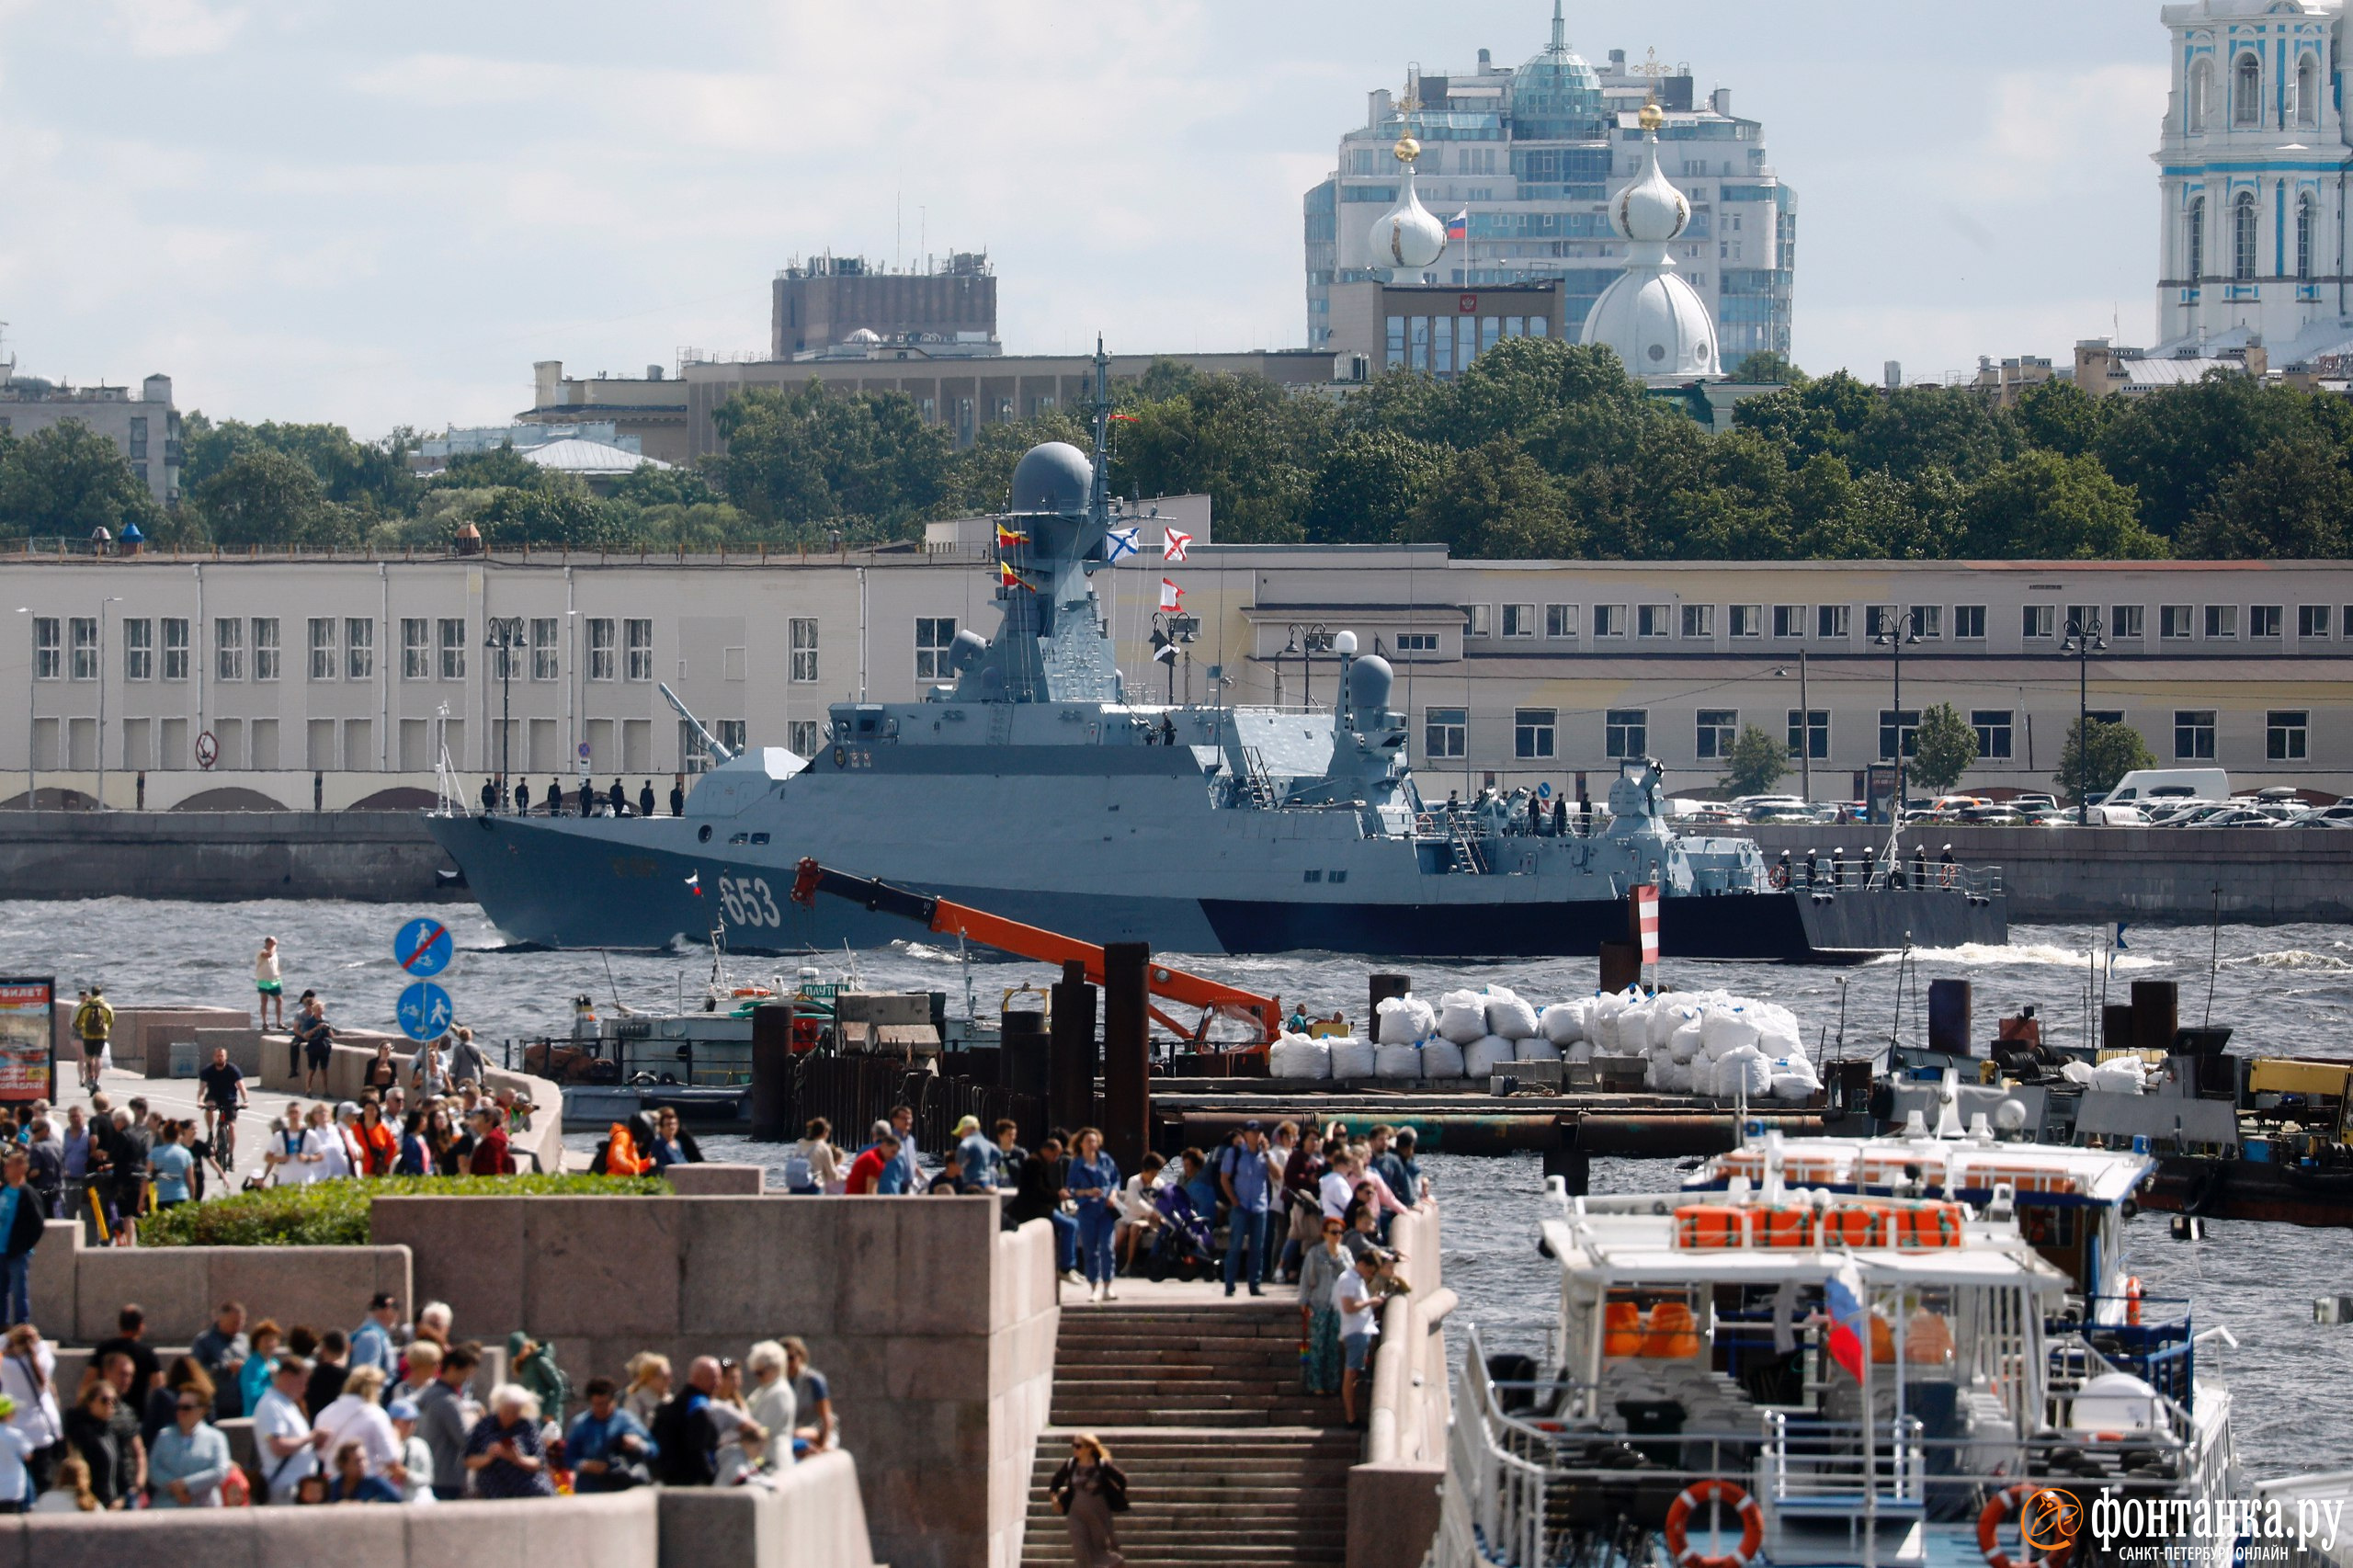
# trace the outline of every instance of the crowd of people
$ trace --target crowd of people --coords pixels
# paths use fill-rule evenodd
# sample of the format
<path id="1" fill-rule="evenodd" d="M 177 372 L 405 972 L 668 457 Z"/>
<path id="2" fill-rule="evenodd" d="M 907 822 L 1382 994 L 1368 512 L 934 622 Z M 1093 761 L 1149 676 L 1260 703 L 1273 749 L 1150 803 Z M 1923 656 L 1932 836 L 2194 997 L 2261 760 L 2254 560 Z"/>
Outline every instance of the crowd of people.
<path id="1" fill-rule="evenodd" d="M 653 780 L 646 778 L 632 801 L 621 779 L 615 777 L 608 789 L 600 791 L 586 778 L 567 792 L 561 778 L 551 778 L 538 798 L 537 811 L 549 817 L 574 814 L 583 817 L 597 815 L 652 817 L 658 813 Z M 483 814 L 530 814 L 534 809 L 534 796 L 528 778 L 517 778 L 510 790 L 503 775 L 486 778 L 478 795 Z M 686 793 L 682 779 L 674 781 L 669 796 L 669 815 L 683 816 Z"/>
<path id="2" fill-rule="evenodd" d="M 94 1346 L 72 1392 L 58 1384 L 58 1352 L 29 1322 L 17 1322 L 0 1346 L 0 1513 L 540 1497 L 651 1485 L 767 1486 L 790 1464 L 838 1442 L 831 1386 L 798 1337 L 761 1340 L 742 1358 L 697 1356 L 676 1381 L 670 1360 L 648 1352 L 631 1358 L 622 1379 L 597 1376 L 576 1390 L 551 1347 L 517 1330 L 506 1341 L 505 1380 L 478 1395 L 486 1356 L 481 1344 L 454 1338 L 449 1306 L 428 1301 L 409 1320 L 393 1295 L 379 1292 L 351 1331 L 252 1320 L 244 1302 L 222 1302 L 211 1325 L 167 1365 L 148 1340 L 142 1310 L 124 1306 L 115 1335 Z M 240 1464 L 221 1423 L 249 1420 L 251 1454 Z"/>

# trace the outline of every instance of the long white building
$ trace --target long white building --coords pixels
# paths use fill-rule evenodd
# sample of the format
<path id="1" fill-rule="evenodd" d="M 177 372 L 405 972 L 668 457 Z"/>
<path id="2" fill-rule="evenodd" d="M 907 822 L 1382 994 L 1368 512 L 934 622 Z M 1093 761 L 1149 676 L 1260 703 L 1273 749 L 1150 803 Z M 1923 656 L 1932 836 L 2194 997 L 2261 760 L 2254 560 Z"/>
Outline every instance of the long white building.
<path id="1" fill-rule="evenodd" d="M 1393 660 L 1426 790 L 1572 778 L 1650 754 L 1683 791 L 1711 785 L 1740 729 L 1757 724 L 1791 744 L 1791 778 L 1819 799 L 1853 799 L 1857 773 L 1904 746 L 1922 708 L 1949 701 L 1978 729 L 1983 756 L 1968 785 L 2045 790 L 2078 707 L 2137 727 L 2159 760 L 2226 766 L 2238 782 L 2353 794 L 2353 563 L 1657 563 L 1456 562 L 1440 547 L 1244 547 L 1197 542 L 1180 565 L 1146 552 L 1116 571 L 1116 632 L 1133 701 L 1222 694 L 1232 704 L 1329 703 L 1336 670 L 1318 642 L 1345 627 Z M 985 551 L 952 542 L 932 551 L 789 558 L 128 559 L 0 559 L 17 629 L 0 635 L 0 807 L 99 789 L 115 807 L 423 804 L 444 749 L 472 790 L 506 761 L 539 792 L 551 775 L 657 783 L 703 762 L 655 686 L 665 681 L 724 739 L 816 750 L 827 704 L 858 697 L 908 701 L 933 685 L 958 630 L 995 631 L 995 578 Z M 1149 644 L 1165 576 L 1200 624 L 1174 668 L 1153 663 Z M 2063 651 L 2067 625 L 2098 621 L 2105 648 L 2081 666 Z M 1898 670 L 1872 630 L 1892 622 L 1915 635 Z M 512 662 L 483 644 L 490 627 L 513 629 Z"/>

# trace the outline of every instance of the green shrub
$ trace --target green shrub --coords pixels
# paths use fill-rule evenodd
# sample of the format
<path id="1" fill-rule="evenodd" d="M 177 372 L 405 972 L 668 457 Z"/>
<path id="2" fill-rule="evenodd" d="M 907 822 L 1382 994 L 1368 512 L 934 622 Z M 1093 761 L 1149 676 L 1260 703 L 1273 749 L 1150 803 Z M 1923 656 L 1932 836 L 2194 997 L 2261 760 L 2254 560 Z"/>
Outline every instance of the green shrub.
<path id="1" fill-rule="evenodd" d="M 182 1205 L 142 1221 L 138 1231 L 141 1244 L 166 1246 L 362 1245 L 370 1244 L 370 1203 L 379 1196 L 607 1196 L 663 1194 L 672 1189 L 663 1178 L 571 1175 L 521 1175 L 511 1176 L 397 1177 L 334 1180 L 298 1187 L 275 1187 L 203 1202 Z"/>

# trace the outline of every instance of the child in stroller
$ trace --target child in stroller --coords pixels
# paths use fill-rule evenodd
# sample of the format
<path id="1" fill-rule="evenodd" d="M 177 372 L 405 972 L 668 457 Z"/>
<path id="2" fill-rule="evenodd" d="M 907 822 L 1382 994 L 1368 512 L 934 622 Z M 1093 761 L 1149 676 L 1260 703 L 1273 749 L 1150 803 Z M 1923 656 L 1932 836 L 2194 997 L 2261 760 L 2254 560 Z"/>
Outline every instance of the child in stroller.
<path id="1" fill-rule="evenodd" d="M 1143 1268 L 1146 1278 L 1157 1283 L 1174 1274 L 1185 1279 L 1211 1278 L 1218 1272 L 1211 1222 L 1199 1213 L 1190 1195 L 1181 1186 L 1171 1185 L 1161 1189 L 1154 1201 L 1163 1221 Z"/>

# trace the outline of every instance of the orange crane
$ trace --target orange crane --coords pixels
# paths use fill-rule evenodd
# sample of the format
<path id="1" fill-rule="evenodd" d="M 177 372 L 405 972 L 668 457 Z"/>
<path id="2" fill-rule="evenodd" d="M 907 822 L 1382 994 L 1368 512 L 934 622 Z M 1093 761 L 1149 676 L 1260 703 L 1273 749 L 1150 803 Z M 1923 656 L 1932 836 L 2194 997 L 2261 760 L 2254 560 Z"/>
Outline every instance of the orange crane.
<path id="1" fill-rule="evenodd" d="M 807 908 L 820 892 L 847 900 L 871 912 L 900 916 L 938 934 L 957 937 L 1021 957 L 1059 963 L 1079 961 L 1089 983 L 1100 985 L 1105 980 L 1104 948 L 941 899 L 824 868 L 813 858 L 800 859 L 790 898 Z M 1275 1040 L 1282 1017 L 1279 998 L 1253 994 L 1157 963 L 1147 963 L 1146 986 L 1152 996 L 1200 1010 L 1199 1021 L 1191 1029 L 1154 1005 L 1148 1007 L 1153 1017 L 1178 1037 L 1202 1046 L 1211 1019 L 1222 1016 L 1241 1021 L 1256 1032 L 1251 1045 L 1261 1048 Z"/>

